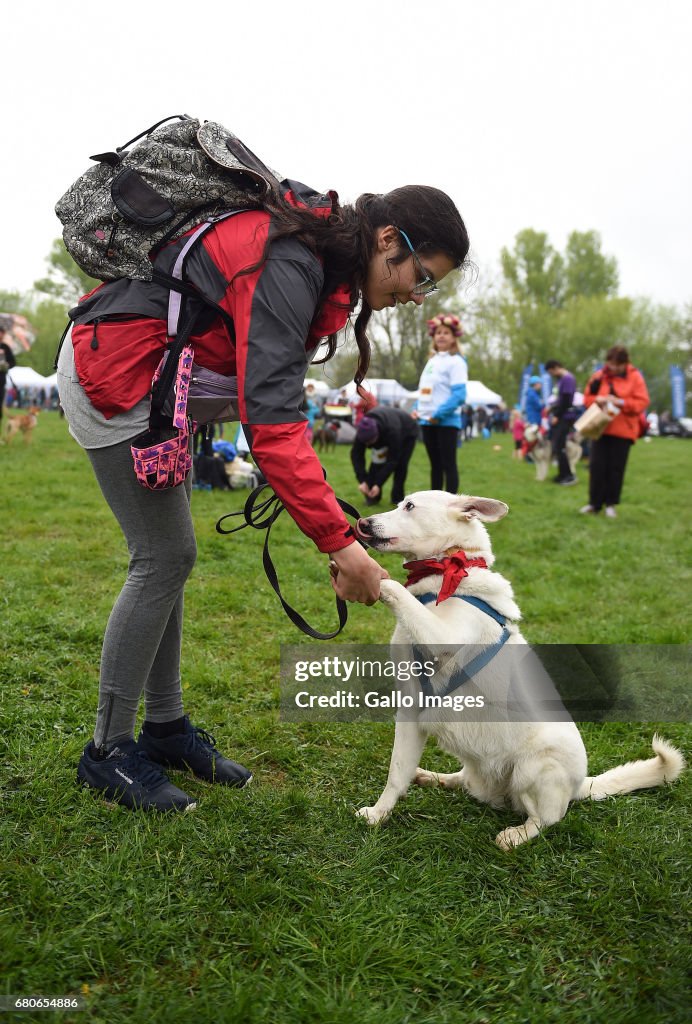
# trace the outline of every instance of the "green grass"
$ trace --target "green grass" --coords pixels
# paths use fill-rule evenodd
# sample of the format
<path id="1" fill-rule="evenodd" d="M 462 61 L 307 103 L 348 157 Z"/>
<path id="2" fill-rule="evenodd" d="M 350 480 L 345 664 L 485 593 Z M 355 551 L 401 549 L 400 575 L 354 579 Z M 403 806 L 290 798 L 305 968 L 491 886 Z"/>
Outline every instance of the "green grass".
<path id="1" fill-rule="evenodd" d="M 82 454 L 55 414 L 40 419 L 32 446 L 0 447 L 3 494 L 2 604 L 1 905 L 2 992 L 18 995 L 87 993 L 88 1012 L 61 1016 L 63 1020 L 111 1022 L 430 1022 L 677 1022 L 685 1018 L 686 918 L 690 782 L 570 809 L 564 821 L 509 856 L 494 848 L 493 836 L 516 819 L 455 794 L 413 790 L 384 827 L 371 831 L 353 817 L 353 809 L 376 798 L 384 782 L 392 740 L 392 725 L 289 724 L 278 721 L 279 644 L 304 642 L 283 614 L 261 571 L 261 535 L 216 536 L 215 518 L 243 503 L 244 493 L 193 493 L 200 555 L 188 587 L 184 671 L 188 711 L 256 774 L 248 793 L 215 790 L 173 774 L 201 802 L 194 816 L 159 818 L 108 807 L 74 784 L 75 765 L 93 727 L 102 630 L 126 566 L 125 547 Z M 512 580 L 531 642 L 681 644 L 689 641 L 689 517 L 692 444 L 658 438 L 633 450 L 618 521 L 579 517 L 575 511 L 586 499 L 586 469 L 574 489 L 535 484 L 531 467 L 510 460 L 510 439 L 465 445 L 459 458 L 463 490 L 505 499 L 512 512 L 492 529 L 498 569 Z M 273 549 L 286 597 L 323 630 L 336 623 L 325 560 L 289 522 L 277 528 Z M 654 728 L 689 750 L 689 727 L 674 723 L 583 725 L 592 772 L 647 754 Z M 351 607 L 345 642 L 383 642 L 393 625 L 386 608 Z M 343 497 L 359 504 L 345 447 L 324 457 L 330 479 Z M 426 454 L 418 448 L 409 475 L 410 490 L 427 486 Z M 447 770 L 454 763 L 432 746 L 423 756 L 426 766 Z M 401 578 L 397 560 L 385 564 Z"/>

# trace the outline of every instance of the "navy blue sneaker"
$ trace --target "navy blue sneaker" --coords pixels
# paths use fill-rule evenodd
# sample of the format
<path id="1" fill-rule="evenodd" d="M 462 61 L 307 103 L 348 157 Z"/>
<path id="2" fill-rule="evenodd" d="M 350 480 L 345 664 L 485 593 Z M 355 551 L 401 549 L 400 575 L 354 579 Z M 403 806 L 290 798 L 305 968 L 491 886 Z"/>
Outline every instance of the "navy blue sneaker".
<path id="1" fill-rule="evenodd" d="M 145 722 L 138 739 L 138 743 L 152 761 L 169 768 L 191 771 L 196 777 L 210 783 L 218 783 L 242 789 L 252 780 L 252 774 L 239 764 L 222 756 L 215 746 L 215 738 L 202 729 L 194 727 L 185 715 L 183 721 L 184 726 L 182 732 L 163 738 L 154 737 L 148 732 Z"/>
<path id="2" fill-rule="evenodd" d="M 77 772 L 78 781 L 86 787 L 98 790 L 108 799 L 131 809 L 186 812 L 196 808 L 196 801 L 172 784 L 159 766 L 153 762 L 133 739 L 119 744 L 104 758 L 97 757 L 93 741 L 88 744 L 81 757 Z"/>

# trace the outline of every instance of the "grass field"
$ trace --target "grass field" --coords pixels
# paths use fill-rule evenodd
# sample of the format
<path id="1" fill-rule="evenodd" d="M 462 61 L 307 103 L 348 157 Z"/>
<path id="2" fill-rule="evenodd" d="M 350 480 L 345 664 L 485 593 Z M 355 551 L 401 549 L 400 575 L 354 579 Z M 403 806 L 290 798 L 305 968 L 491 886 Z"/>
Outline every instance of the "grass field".
<path id="1" fill-rule="evenodd" d="M 279 645 L 303 641 L 284 616 L 261 571 L 261 535 L 219 538 L 214 520 L 242 503 L 245 493 L 193 492 L 200 557 L 187 589 L 184 676 L 188 711 L 256 775 L 250 792 L 214 790 L 174 773 L 172 778 L 200 800 L 195 815 L 154 818 L 105 805 L 75 785 L 75 767 L 93 726 L 102 630 L 127 566 L 125 547 L 82 454 L 56 414 L 43 414 L 31 446 L 0 447 L 3 495 L 1 735 L 2 855 L 0 938 L 3 994 L 84 994 L 88 1012 L 62 1015 L 61 1020 L 105 1022 L 357 1022 L 435 1024 L 473 1022 L 677 1022 L 686 1018 L 690 774 L 673 787 L 570 808 L 565 820 L 508 856 L 493 846 L 493 836 L 516 819 L 454 794 L 413 790 L 384 827 L 369 831 L 352 812 L 378 795 L 387 773 L 392 725 L 290 724 L 277 720 Z M 638 444 L 632 453 L 619 520 L 580 518 L 575 510 L 586 501 L 586 468 L 574 489 L 535 484 L 532 468 L 510 459 L 511 439 L 466 444 L 459 456 L 463 490 L 507 500 L 512 512 L 492 529 L 498 569 L 512 579 L 530 642 L 684 644 L 689 641 L 692 444 L 669 438 Z M 336 623 L 325 560 L 289 522 L 277 526 L 273 550 L 287 599 L 324 630 Z M 689 752 L 690 728 L 667 719 L 663 706 L 659 723 L 585 724 L 583 728 L 593 772 L 647 754 L 655 728 Z M 392 628 L 386 608 L 351 607 L 345 642 L 384 642 Z M 339 448 L 323 460 L 338 494 L 358 504 L 347 449 Z M 409 475 L 410 491 L 427 485 L 427 458 L 419 445 Z M 433 747 L 424 754 L 425 766 L 448 771 L 454 763 Z M 397 560 L 384 562 L 401 579 Z"/>

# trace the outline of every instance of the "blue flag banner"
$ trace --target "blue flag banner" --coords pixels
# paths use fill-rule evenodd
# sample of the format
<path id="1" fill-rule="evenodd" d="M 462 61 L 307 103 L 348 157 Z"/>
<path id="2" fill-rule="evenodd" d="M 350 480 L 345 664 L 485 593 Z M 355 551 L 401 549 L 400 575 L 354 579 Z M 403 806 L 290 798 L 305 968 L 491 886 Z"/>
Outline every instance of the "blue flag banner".
<path id="1" fill-rule="evenodd" d="M 679 366 L 671 365 L 670 368 L 671 394 L 671 412 L 673 419 L 679 419 L 685 417 L 686 413 L 686 384 L 684 372 Z"/>
<path id="2" fill-rule="evenodd" d="M 529 377 L 532 375 L 533 363 L 529 363 L 523 371 L 519 387 L 518 404 L 521 410 L 524 410 L 525 406 L 525 401 L 528 388 Z"/>
<path id="3" fill-rule="evenodd" d="M 539 373 L 542 383 L 542 388 L 541 392 L 543 404 L 546 405 L 551 397 L 553 390 L 553 380 L 549 373 L 545 370 L 544 363 L 539 363 Z"/>

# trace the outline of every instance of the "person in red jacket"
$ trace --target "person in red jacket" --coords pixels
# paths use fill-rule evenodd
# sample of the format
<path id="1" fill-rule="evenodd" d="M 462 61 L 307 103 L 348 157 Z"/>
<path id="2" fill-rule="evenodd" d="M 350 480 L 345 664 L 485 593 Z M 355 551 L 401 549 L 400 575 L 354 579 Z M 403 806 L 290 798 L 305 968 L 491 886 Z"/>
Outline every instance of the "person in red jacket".
<path id="1" fill-rule="evenodd" d="M 155 258 L 155 268 L 165 272 L 185 257 L 185 280 L 222 308 L 225 317 L 204 306 L 193 331 L 195 362 L 220 374 L 237 376 L 239 417 L 256 463 L 301 530 L 337 564 L 331 584 L 340 598 L 371 605 L 379 598 L 380 580 L 388 575 L 356 540 L 309 442 L 302 407 L 304 375 L 322 340 L 327 339 L 326 359 L 335 353 L 336 335 L 359 304 L 354 332 L 359 351 L 355 383 L 363 381 L 370 360 L 366 327 L 373 311 L 408 302 L 420 303 L 450 271 L 465 264 L 470 244 L 464 223 L 452 200 L 437 188 L 409 185 L 384 195 L 364 194 L 352 205 L 340 205 L 335 192 L 322 197 L 293 182 L 289 200 L 274 198 L 262 209 L 240 211 L 214 225 L 185 256 L 186 235 L 166 245 Z M 159 283 L 121 279 L 95 288 L 70 314 L 74 326 L 61 351 L 58 366 L 60 398 L 73 436 L 86 450 L 103 493 L 124 534 L 131 555 L 127 579 L 111 613 L 104 638 L 95 734 L 82 755 L 77 776 L 83 784 L 129 807 L 186 810 L 195 802 L 166 778 L 164 767 L 188 770 L 207 780 L 241 788 L 251 779 L 248 770 L 220 754 L 209 734 L 193 725 L 183 710 L 180 671 L 184 585 L 197 556 L 188 482 L 156 492 L 139 485 L 132 466 L 131 442 L 148 427 L 151 379 L 167 343 L 168 290 Z M 135 716 L 143 693 L 146 717 L 138 739 L 134 739 Z"/>
<path id="2" fill-rule="evenodd" d="M 581 514 L 597 514 L 605 505 L 605 516 L 613 519 L 617 517 L 616 507 L 620 501 L 625 470 L 630 449 L 640 435 L 640 418 L 650 402 L 648 391 L 642 374 L 630 364 L 628 350 L 623 346 L 616 345 L 608 350 L 604 367 L 591 376 L 584 393 L 584 403 L 586 407 L 596 403 L 603 408 L 614 407 L 619 410 L 598 440 L 592 442 L 589 462 L 590 482 L 589 503 L 580 509 Z"/>

